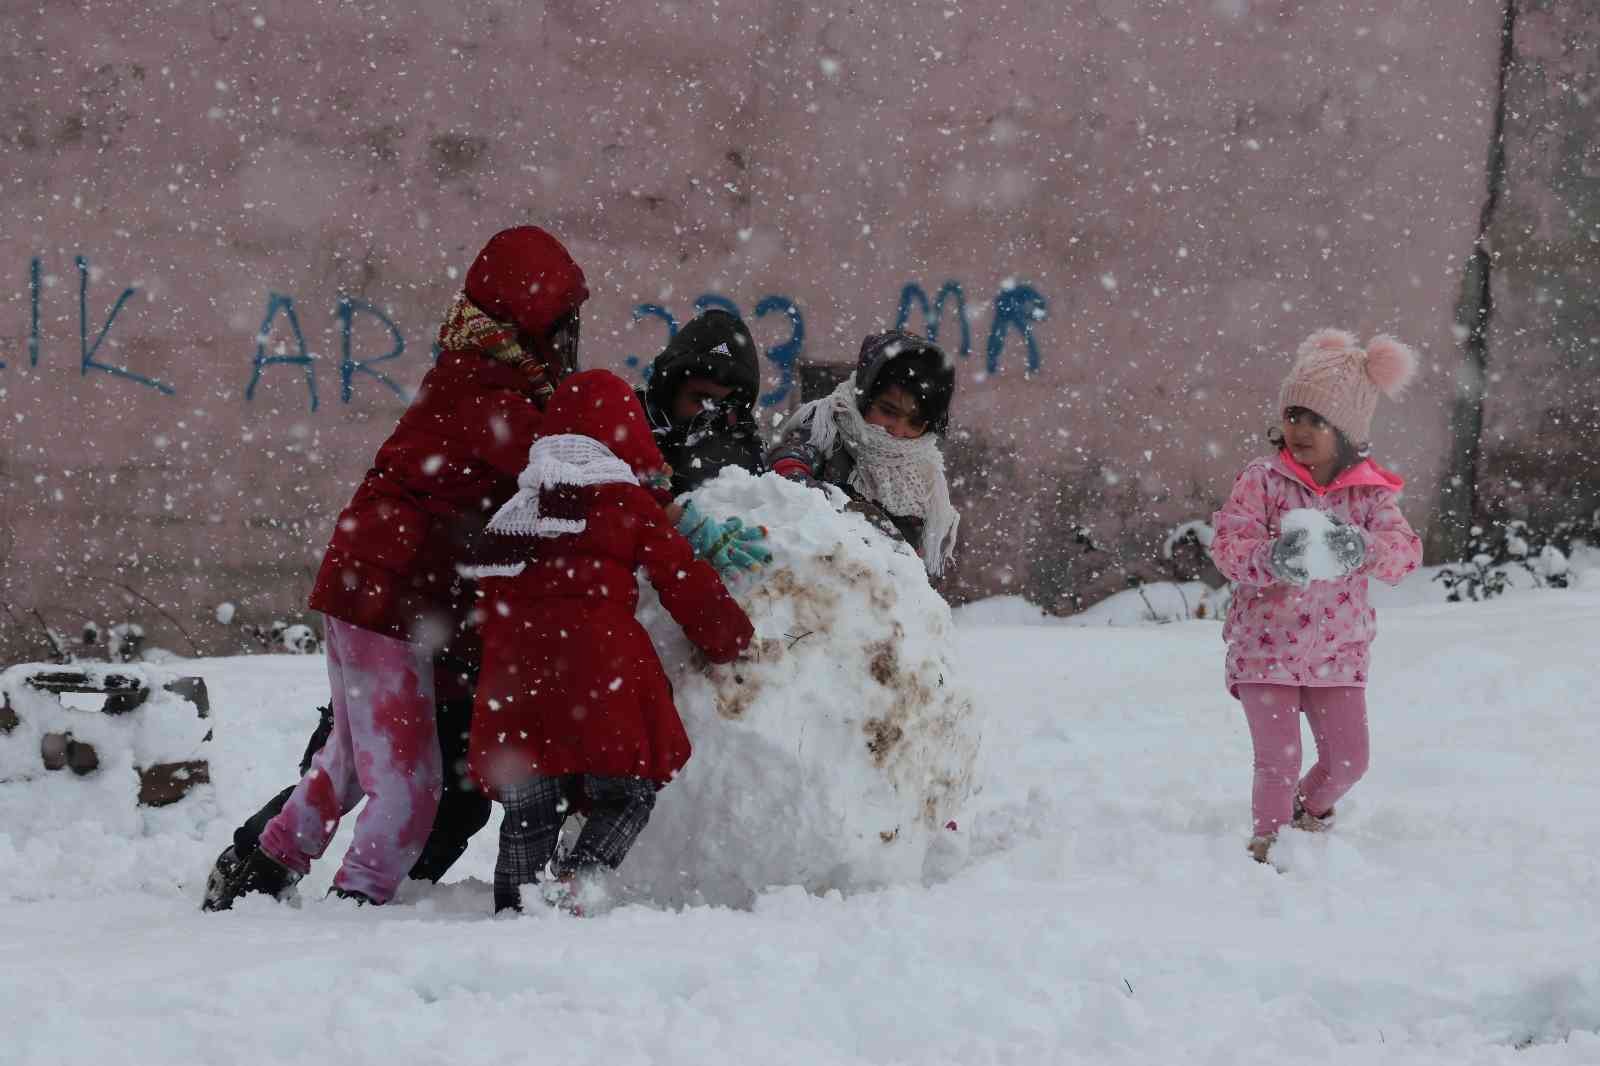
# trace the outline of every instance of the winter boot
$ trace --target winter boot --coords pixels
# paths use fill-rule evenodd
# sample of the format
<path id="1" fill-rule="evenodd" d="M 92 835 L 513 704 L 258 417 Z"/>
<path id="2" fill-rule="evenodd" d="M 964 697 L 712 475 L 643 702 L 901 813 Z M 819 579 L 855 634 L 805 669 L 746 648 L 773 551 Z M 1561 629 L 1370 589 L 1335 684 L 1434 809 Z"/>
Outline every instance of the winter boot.
<path id="1" fill-rule="evenodd" d="M 335 887 L 331 887 L 325 895 L 325 898 L 335 898 L 346 901 L 351 901 L 358 907 L 367 905 L 382 906 L 380 902 L 360 891 Z"/>
<path id="2" fill-rule="evenodd" d="M 242 862 L 234 845 L 229 845 L 218 856 L 208 876 L 202 909 L 208 911 L 223 909 L 219 904 L 225 893 L 227 883 L 235 874 Z"/>
<path id="3" fill-rule="evenodd" d="M 231 909 L 234 902 L 243 895 L 260 892 L 281 900 L 301 877 L 299 873 L 288 868 L 258 848 L 243 860 L 237 860 L 233 870 L 225 877 L 214 895 L 209 884 L 202 910 L 219 911 Z M 219 856 L 219 867 L 223 859 Z"/>
<path id="4" fill-rule="evenodd" d="M 503 914 L 514 915 L 523 913 L 523 890 L 537 888 L 538 881 L 525 884 L 512 884 L 496 883 L 494 891 L 494 911 L 497 916 Z"/>
<path id="5" fill-rule="evenodd" d="M 540 883 L 539 887 L 544 901 L 554 910 L 576 917 L 585 917 L 585 910 L 580 894 L 582 883 L 574 872 L 566 871 L 551 879 Z"/>
<path id="6" fill-rule="evenodd" d="M 1304 806 L 1300 798 L 1296 797 L 1294 803 L 1292 823 L 1293 827 L 1305 832 L 1318 833 L 1328 831 L 1333 827 L 1335 815 L 1335 809 L 1331 808 L 1321 816 L 1310 813 Z"/>
<path id="7" fill-rule="evenodd" d="M 1275 841 L 1275 834 L 1252 836 L 1247 847 L 1247 851 L 1256 862 L 1265 864 L 1269 862 L 1269 852 Z"/>

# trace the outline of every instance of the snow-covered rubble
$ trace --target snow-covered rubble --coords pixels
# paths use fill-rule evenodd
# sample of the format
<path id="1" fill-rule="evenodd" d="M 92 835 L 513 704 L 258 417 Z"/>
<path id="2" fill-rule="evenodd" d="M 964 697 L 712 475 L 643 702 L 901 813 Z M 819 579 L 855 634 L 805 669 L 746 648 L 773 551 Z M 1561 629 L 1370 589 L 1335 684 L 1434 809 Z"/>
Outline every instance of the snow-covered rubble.
<path id="1" fill-rule="evenodd" d="M 687 768 L 662 792 L 650 825 L 622 869 L 628 883 L 657 901 L 698 901 L 742 905 L 771 885 L 800 885 L 815 892 L 920 880 L 930 857 L 958 844 L 960 810 L 974 788 L 981 729 L 979 709 L 959 675 L 951 610 L 930 587 L 918 556 L 843 508 L 844 495 L 732 469 L 693 494 L 701 511 L 767 526 L 774 561 L 761 572 L 734 580 L 731 588 L 754 622 L 757 638 L 753 652 L 733 665 L 710 667 L 696 654 L 651 594 L 640 613 L 662 654 L 695 752 Z"/>
<path id="2" fill-rule="evenodd" d="M 4 710 L 0 710 L 0 899 L 27 899 L 71 893 L 94 894 L 108 884 L 169 886 L 195 858 L 188 850 L 204 822 L 216 816 L 214 792 L 208 783 L 211 721 L 200 717 L 198 705 L 182 693 L 181 675 L 148 665 L 76 663 L 68 665 L 19 665 L 0 673 Z M 109 715 L 98 709 L 105 697 L 48 692 L 29 682 L 40 675 L 80 675 L 90 684 L 130 695 L 135 689 L 148 688 L 149 696 L 133 710 Z M 54 771 L 46 768 L 42 748 L 72 761 Z M 182 795 L 182 802 L 161 806 Z M 75 747 L 64 746 L 69 734 Z"/>
<path id="3" fill-rule="evenodd" d="M 76 742 L 92 745 L 99 765 L 94 773 L 127 786 L 130 804 L 139 787 L 136 771 L 160 765 L 202 759 L 211 724 L 191 697 L 182 694 L 179 675 L 160 668 L 135 664 L 76 663 L 62 666 L 34 664 L 18 665 L 0 673 L 0 692 L 11 715 L 6 719 L 11 728 L 0 731 L 0 782 L 28 781 L 50 774 L 40 756 L 46 736 L 70 735 Z M 109 699 L 135 699 L 140 691 L 149 695 L 124 713 L 107 713 L 96 706 L 106 701 L 98 695 L 59 694 L 49 690 L 48 679 L 74 677 L 82 677 L 83 687 L 110 693 Z"/>

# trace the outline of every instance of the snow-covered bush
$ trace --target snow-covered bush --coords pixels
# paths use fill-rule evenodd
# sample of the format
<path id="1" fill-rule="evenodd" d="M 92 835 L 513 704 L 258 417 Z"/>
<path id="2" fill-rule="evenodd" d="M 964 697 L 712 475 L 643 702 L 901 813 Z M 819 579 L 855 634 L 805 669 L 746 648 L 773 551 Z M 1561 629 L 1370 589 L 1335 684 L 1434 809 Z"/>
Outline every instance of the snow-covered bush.
<path id="1" fill-rule="evenodd" d="M 313 630 L 306 624 L 286 625 L 277 636 L 282 648 L 286 651 L 298 654 L 317 654 L 321 652 L 321 643 Z"/>
<path id="2" fill-rule="evenodd" d="M 1467 561 L 1444 565 L 1433 577 L 1448 589 L 1447 599 L 1452 602 L 1487 600 L 1515 587 L 1566 588 L 1571 578 L 1568 554 L 1574 545 L 1596 539 L 1596 526 L 1600 526 L 1600 511 L 1596 517 L 1587 523 L 1563 522 L 1546 532 L 1532 529 L 1526 521 L 1514 520 L 1472 527 Z"/>
<path id="3" fill-rule="evenodd" d="M 145 631 L 141 625 L 132 622 L 113 624 L 108 631 L 107 640 L 107 659 L 112 662 L 133 662 L 139 659 L 143 651 L 145 640 Z"/>
<path id="4" fill-rule="evenodd" d="M 1169 515 L 1209 514 L 1214 508 L 1204 489 L 1195 484 L 1183 496 L 1142 476 L 1139 470 L 1120 470 L 1101 458 L 1090 458 L 1058 465 L 1043 474 L 1044 490 L 1034 498 L 1032 513 L 1020 527 L 1020 555 L 1028 561 L 1025 581 L 1018 591 L 1055 614 L 1076 613 L 1106 598 L 1158 582 L 1183 585 L 1197 580 L 1213 588 L 1224 584 L 1207 552 L 1211 531 L 1206 521 L 1192 518 L 1172 527 Z"/>
<path id="5" fill-rule="evenodd" d="M 1184 522 L 1171 530 L 1162 544 L 1161 557 L 1176 569 L 1190 565 L 1196 571 L 1203 569 L 1209 560 L 1208 551 L 1215 535 L 1213 527 L 1206 521 L 1197 519 Z M 1174 575 L 1181 580 L 1191 578 L 1195 575 Z"/>
<path id="6" fill-rule="evenodd" d="M 75 642 L 65 633 L 43 621 L 43 615 L 36 611 L 35 616 L 39 619 L 47 650 L 47 659 L 58 664 L 66 664 L 103 657 L 114 664 L 138 661 L 144 651 L 145 631 L 137 622 L 121 622 L 106 626 L 91 620 L 85 621 Z"/>
<path id="7" fill-rule="evenodd" d="M 269 653 L 318 654 L 322 653 L 322 641 L 313 628 L 305 623 L 290 624 L 280 620 L 274 620 L 266 625 L 245 622 L 239 626 L 239 632 L 256 647 L 247 646 L 246 650 L 260 649 Z"/>
<path id="8" fill-rule="evenodd" d="M 322 642 L 315 629 L 307 623 L 288 623 L 281 619 L 275 619 L 269 623 L 263 624 L 247 621 L 237 623 L 236 631 L 242 639 L 240 650 L 247 653 L 263 650 L 268 653 L 321 654 Z M 220 626 L 233 627 L 239 615 L 239 607 L 233 601 L 224 601 L 215 607 L 213 614 L 214 619 Z"/>

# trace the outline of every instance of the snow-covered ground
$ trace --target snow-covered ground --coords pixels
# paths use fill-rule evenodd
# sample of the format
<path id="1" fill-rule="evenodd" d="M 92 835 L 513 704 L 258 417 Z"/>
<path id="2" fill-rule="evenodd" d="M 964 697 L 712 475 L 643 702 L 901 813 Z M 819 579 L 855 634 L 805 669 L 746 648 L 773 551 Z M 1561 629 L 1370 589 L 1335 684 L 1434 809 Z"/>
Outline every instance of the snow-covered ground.
<path id="1" fill-rule="evenodd" d="M 234 823 L 288 780 L 326 688 L 318 658 L 256 657 L 186 663 L 209 680 L 214 707 L 213 786 L 166 810 L 111 809 L 69 774 L 0 787 L 0 1063 L 450 1063 L 874 1063 L 1539 1064 L 1600 1062 L 1600 700 L 1600 571 L 1570 590 L 1530 592 L 1481 604 L 1384 607 L 1370 693 L 1374 764 L 1328 836 L 1284 835 L 1281 873 L 1247 859 L 1250 750 L 1243 716 L 1223 689 L 1219 627 L 1213 620 L 1138 627 L 1018 624 L 1027 613 L 984 604 L 957 612 L 962 669 L 989 716 L 981 791 L 958 821 L 969 858 L 946 880 L 839 897 L 775 887 L 746 910 L 628 905 L 593 919 L 489 917 L 494 831 L 483 833 L 446 886 L 408 891 L 393 907 L 358 910 L 321 897 L 334 866 L 319 863 L 296 909 L 253 898 L 226 915 L 198 912 L 203 875 Z"/>

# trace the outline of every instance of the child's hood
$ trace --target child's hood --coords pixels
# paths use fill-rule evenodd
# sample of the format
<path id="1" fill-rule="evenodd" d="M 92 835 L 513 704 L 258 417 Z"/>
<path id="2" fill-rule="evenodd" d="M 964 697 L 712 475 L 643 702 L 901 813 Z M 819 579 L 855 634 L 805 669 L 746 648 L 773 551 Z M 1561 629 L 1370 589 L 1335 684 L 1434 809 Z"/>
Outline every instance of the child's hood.
<path id="1" fill-rule="evenodd" d="M 934 343 L 908 331 L 893 329 L 869 335 L 863 340 L 854 377 L 857 407 L 864 412 L 866 404 L 875 394 L 891 362 L 907 361 L 910 378 L 918 383 L 913 389 L 932 432 L 942 434 L 948 431 L 949 410 L 956 382 L 954 366 L 948 355 Z"/>
<path id="2" fill-rule="evenodd" d="M 1319 497 L 1341 490 L 1359 487 L 1376 487 L 1399 493 L 1404 485 L 1404 479 L 1397 474 L 1382 467 L 1369 459 L 1363 459 L 1342 471 L 1326 485 L 1319 485 L 1309 469 L 1299 462 L 1285 448 L 1270 458 L 1256 461 L 1275 473 L 1299 483 Z"/>
<path id="3" fill-rule="evenodd" d="M 758 349 L 746 325 L 735 316 L 718 308 L 711 308 L 685 324 L 655 359 L 646 392 L 652 404 L 661 412 L 671 411 L 674 391 L 689 376 L 703 376 L 734 389 L 733 400 L 741 407 L 753 407 L 757 400 L 760 384 Z"/>
<path id="4" fill-rule="evenodd" d="M 596 369 L 571 375 L 558 386 L 546 410 L 541 436 L 572 434 L 589 437 L 599 442 L 625 463 L 642 482 L 662 471 L 665 464 L 637 395 L 625 381 L 609 371 Z"/>
<path id="5" fill-rule="evenodd" d="M 589 296 L 583 271 L 556 237 L 537 226 L 518 226 L 500 231 L 489 240 L 469 268 L 463 290 L 466 297 L 491 318 L 542 338 L 560 318 L 576 311 Z"/>

